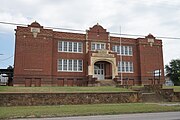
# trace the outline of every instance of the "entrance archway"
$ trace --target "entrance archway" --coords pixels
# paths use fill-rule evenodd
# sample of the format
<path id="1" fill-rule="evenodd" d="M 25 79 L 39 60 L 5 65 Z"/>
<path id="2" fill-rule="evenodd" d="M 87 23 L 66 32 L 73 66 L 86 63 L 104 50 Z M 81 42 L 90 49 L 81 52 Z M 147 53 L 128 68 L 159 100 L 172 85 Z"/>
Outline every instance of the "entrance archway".
<path id="1" fill-rule="evenodd" d="M 110 79 L 112 79 L 112 67 L 111 63 L 104 61 L 97 61 L 99 62 L 95 62 L 94 65 L 94 70 L 93 77 L 95 77 L 99 80 Z"/>
<path id="2" fill-rule="evenodd" d="M 91 64 L 92 65 L 88 66 L 88 75 L 93 75 L 91 76 L 95 77 L 97 76 L 93 73 L 96 71 L 97 72 L 102 72 L 104 68 L 104 66 L 102 70 L 102 67 L 99 66 L 103 66 L 101 65 L 98 66 L 101 68 L 99 70 L 95 70 L 96 67 L 98 69 L 97 65 L 95 64 L 100 63 L 105 63 L 110 65 L 112 69 L 111 68 L 111 73 L 110 71 L 112 78 L 111 76 L 112 79 L 116 77 L 115 76 L 119 75 L 118 74 L 116 63 L 116 59 L 114 58 L 107 58 L 95 57 L 91 57 Z M 106 75 L 104 73 L 102 74 Z M 103 77 L 102 75 L 101 77 Z M 107 76 L 103 76 L 105 77 Z M 105 70 L 104 71 L 105 73 Z"/>

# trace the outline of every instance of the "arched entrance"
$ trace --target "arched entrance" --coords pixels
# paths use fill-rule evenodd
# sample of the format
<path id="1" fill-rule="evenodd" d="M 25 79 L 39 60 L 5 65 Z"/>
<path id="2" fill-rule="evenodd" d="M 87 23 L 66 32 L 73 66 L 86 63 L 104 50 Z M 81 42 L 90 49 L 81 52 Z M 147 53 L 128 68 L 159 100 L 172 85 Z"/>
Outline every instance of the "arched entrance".
<path id="1" fill-rule="evenodd" d="M 94 65 L 94 72 L 93 77 L 95 77 L 99 80 L 110 79 L 112 79 L 112 67 L 111 63 L 104 61 L 97 61 L 99 62 L 95 62 Z"/>
<path id="2" fill-rule="evenodd" d="M 116 57 L 114 56 L 115 55 L 108 52 L 110 51 L 106 50 L 98 50 L 98 52 L 96 53 L 92 53 L 92 56 L 90 56 L 90 60 L 89 64 L 90 63 L 88 67 L 88 75 L 95 77 L 98 77 L 100 79 L 106 78 L 108 75 L 108 73 L 106 73 L 108 67 L 105 67 L 109 65 L 111 68 L 111 72 L 109 72 L 110 76 L 109 77 L 111 76 L 112 79 L 116 77 L 118 74 L 117 66 L 116 61 Z M 100 76 L 97 76 L 98 75 Z"/>

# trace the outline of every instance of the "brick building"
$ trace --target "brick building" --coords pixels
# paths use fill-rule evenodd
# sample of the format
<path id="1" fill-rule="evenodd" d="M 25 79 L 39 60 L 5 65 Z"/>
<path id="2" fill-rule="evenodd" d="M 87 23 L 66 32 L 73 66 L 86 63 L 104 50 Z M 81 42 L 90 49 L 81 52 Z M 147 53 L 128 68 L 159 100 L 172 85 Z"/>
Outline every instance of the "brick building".
<path id="1" fill-rule="evenodd" d="M 38 23 L 34 22 L 26 27 L 18 26 L 16 30 L 15 54 L 14 71 L 14 78 L 13 82 L 14 86 L 86 86 L 95 84 L 99 81 L 109 80 L 124 85 L 128 84 L 132 85 L 139 84 L 137 85 L 146 84 L 155 84 L 164 82 L 164 71 L 163 62 L 162 41 L 156 38 L 150 34 L 143 38 L 128 38 L 111 36 L 109 32 L 101 26 L 99 24 L 95 25 L 84 33 L 78 33 L 64 32 L 54 31 L 50 29 L 45 28 Z M 158 77 L 156 74 L 158 71 Z"/>

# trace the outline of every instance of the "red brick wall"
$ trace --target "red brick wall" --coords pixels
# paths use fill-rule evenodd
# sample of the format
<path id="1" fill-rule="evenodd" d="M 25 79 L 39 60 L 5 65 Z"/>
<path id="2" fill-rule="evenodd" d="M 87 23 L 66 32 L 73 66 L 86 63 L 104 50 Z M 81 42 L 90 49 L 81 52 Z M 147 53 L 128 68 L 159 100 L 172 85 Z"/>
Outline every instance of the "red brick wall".
<path id="1" fill-rule="evenodd" d="M 80 85 L 78 86 L 87 85 L 88 65 L 90 65 L 90 57 L 94 51 L 91 51 L 91 42 L 101 42 L 106 43 L 106 48 L 112 50 L 112 45 L 120 45 L 120 37 L 109 37 L 109 32 L 106 32 L 106 29 L 99 25 L 95 25 L 87 31 L 87 35 L 85 34 L 74 33 L 62 32 L 53 31 L 52 29 L 45 29 L 41 26 L 39 26 L 40 30 L 36 38 L 34 38 L 31 29 L 31 24 L 27 27 L 17 27 L 16 32 L 15 57 L 14 66 L 15 64 L 14 73 L 14 85 L 33 86 L 41 86 L 45 85 L 56 86 L 73 86 Z M 133 56 L 123 56 L 122 59 L 124 61 L 129 61 L 133 62 L 134 73 L 123 73 L 123 79 L 129 81 L 124 81 L 125 84 L 153 84 L 153 76 L 152 71 L 158 69 L 162 69 L 162 75 L 164 75 L 163 63 L 162 42 L 161 40 L 156 40 L 152 47 L 148 43 L 146 38 L 140 38 L 136 39 L 128 38 L 121 38 L 122 45 L 127 46 L 132 46 L 133 50 Z M 57 59 L 83 59 L 83 72 L 57 72 Z M 70 53 L 58 52 L 58 41 L 61 40 L 66 41 L 83 42 L 83 53 Z M 110 63 L 106 63 L 106 67 L 105 71 L 107 77 L 112 75 L 112 67 Z M 120 60 L 120 56 L 113 52 L 117 60 L 117 65 Z M 88 42 L 89 49 L 88 53 L 86 53 L 86 42 Z M 163 76 L 161 78 L 161 84 L 164 80 Z M 110 43 L 110 46 L 107 44 Z"/>

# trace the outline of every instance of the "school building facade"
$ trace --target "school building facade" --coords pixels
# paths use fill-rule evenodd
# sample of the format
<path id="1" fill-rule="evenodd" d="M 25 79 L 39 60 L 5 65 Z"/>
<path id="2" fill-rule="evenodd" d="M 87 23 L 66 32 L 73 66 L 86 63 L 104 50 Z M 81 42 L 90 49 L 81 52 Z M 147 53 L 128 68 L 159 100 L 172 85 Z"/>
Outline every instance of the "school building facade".
<path id="1" fill-rule="evenodd" d="M 149 34 L 143 38 L 129 38 L 112 36 L 109 32 L 100 25 L 96 24 L 84 33 L 62 32 L 57 31 L 53 31 L 53 29 L 48 29 L 42 26 L 38 22 L 34 22 L 27 26 L 17 26 L 16 32 L 14 68 L 14 74 L 13 85 L 16 86 L 88 86 L 95 85 L 98 81 L 109 80 L 113 81 L 118 84 L 125 85 L 159 84 L 162 84 L 164 81 L 164 68 L 163 61 L 162 40 L 156 39 L 153 35 Z"/>

